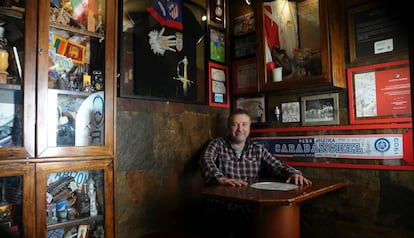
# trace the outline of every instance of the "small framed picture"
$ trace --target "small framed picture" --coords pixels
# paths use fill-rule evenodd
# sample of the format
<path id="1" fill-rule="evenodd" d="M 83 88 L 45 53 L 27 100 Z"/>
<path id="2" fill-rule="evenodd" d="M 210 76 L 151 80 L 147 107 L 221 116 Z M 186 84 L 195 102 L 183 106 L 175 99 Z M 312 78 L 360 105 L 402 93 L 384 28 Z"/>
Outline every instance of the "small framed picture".
<path id="1" fill-rule="evenodd" d="M 209 0 L 208 3 L 209 7 L 208 8 L 208 24 L 211 25 L 225 29 L 226 27 L 226 9 L 225 0 Z"/>
<path id="2" fill-rule="evenodd" d="M 257 51 L 257 42 L 255 34 L 250 33 L 252 34 L 247 34 L 242 36 L 236 37 L 233 38 L 232 45 L 233 45 L 232 50 L 232 54 L 233 58 L 241 58 L 252 57 L 256 55 Z"/>
<path id="3" fill-rule="evenodd" d="M 248 58 L 244 59 L 236 60 L 232 62 L 233 76 L 233 94 L 236 95 L 241 94 L 256 93 L 258 92 L 257 83 L 257 64 L 256 57 L 251 57 L 253 58 Z"/>
<path id="4" fill-rule="evenodd" d="M 212 106 L 229 108 L 230 106 L 229 84 L 228 75 L 228 70 L 227 66 L 221 65 L 213 62 L 209 62 L 208 70 L 209 76 L 209 105 Z"/>
<path id="5" fill-rule="evenodd" d="M 239 36 L 251 33 L 255 31 L 255 19 L 253 11 L 244 15 L 237 17 L 233 20 L 233 35 L 235 36 Z"/>
<path id="6" fill-rule="evenodd" d="M 267 103 L 265 95 L 256 95 L 254 96 L 249 96 L 237 97 L 235 100 L 235 108 L 238 108 L 243 109 L 249 112 L 249 116 L 251 117 L 252 125 L 263 125 L 267 123 L 267 117 L 266 113 Z"/>
<path id="7" fill-rule="evenodd" d="M 302 125 L 307 126 L 330 125 L 339 125 L 339 98 L 338 93 L 329 93 L 331 94 L 326 94 L 309 96 L 305 96 L 301 98 L 301 111 Z"/>
<path id="8" fill-rule="evenodd" d="M 289 123 L 296 122 L 300 122 L 300 103 L 298 102 L 285 102 L 287 103 L 282 103 L 281 106 L 282 123 Z M 276 110 L 275 113 L 276 115 Z"/>
<path id="9" fill-rule="evenodd" d="M 350 119 L 350 124 L 390 123 L 403 122 L 408 122 L 412 121 L 411 83 L 410 74 L 409 59 L 370 65 L 348 68 L 348 92 Z"/>
<path id="10" fill-rule="evenodd" d="M 225 33 L 222 31 L 216 28 L 210 26 L 209 28 L 210 44 L 210 60 L 215 61 L 221 63 L 225 63 L 226 61 L 226 40 Z"/>
<path id="11" fill-rule="evenodd" d="M 80 225 L 79 225 L 78 229 L 77 238 L 85 238 L 87 234 L 88 230 L 88 225 L 82 224 Z"/>

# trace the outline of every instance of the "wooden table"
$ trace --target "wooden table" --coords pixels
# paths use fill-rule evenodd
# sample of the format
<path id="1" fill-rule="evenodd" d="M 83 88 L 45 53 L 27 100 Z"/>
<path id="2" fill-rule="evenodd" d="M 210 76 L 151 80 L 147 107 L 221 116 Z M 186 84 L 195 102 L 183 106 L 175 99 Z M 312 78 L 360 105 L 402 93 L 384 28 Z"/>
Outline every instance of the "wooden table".
<path id="1" fill-rule="evenodd" d="M 213 186 L 203 188 L 202 193 L 206 198 L 219 199 L 225 201 L 244 203 L 252 205 L 254 217 L 253 232 L 252 237 L 263 238 L 300 238 L 300 207 L 301 203 L 307 200 L 341 188 L 346 186 L 350 183 L 347 181 L 336 182 L 328 181 L 311 181 L 314 183 L 310 186 L 302 186 L 296 189 L 287 191 L 269 190 L 265 190 L 248 187 Z"/>

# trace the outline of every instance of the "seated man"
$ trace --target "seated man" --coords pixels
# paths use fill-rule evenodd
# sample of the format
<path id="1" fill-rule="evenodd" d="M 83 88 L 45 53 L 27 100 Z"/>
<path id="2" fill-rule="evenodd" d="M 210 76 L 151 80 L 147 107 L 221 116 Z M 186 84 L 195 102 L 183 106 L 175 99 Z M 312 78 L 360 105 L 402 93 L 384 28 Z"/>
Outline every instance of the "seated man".
<path id="1" fill-rule="evenodd" d="M 237 109 L 229 115 L 228 122 L 228 136 L 216 138 L 209 142 L 201 157 L 200 162 L 203 177 L 206 185 L 245 186 L 258 181 L 261 175 L 265 170 L 270 172 L 273 177 L 283 179 L 288 183 L 293 183 L 297 185 L 309 185 L 313 183 L 310 180 L 304 177 L 300 171 L 282 162 L 276 158 L 262 145 L 249 139 L 251 119 L 247 111 L 241 109 Z M 232 204 L 209 200 L 206 209 L 206 223 L 212 223 L 212 230 L 221 228 L 223 232 L 221 237 L 251 237 L 250 230 L 250 208 L 237 204 Z M 221 214 L 213 214 L 221 209 Z M 223 235 L 224 231 L 231 233 L 228 235 Z"/>

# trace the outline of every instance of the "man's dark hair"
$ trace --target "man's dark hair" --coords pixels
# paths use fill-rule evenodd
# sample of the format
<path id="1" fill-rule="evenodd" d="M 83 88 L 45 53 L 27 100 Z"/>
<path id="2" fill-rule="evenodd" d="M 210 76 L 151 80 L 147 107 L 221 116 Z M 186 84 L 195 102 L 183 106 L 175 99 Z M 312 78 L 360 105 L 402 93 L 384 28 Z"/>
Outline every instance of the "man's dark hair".
<path id="1" fill-rule="evenodd" d="M 250 119 L 250 117 L 249 112 L 247 110 L 238 108 L 236 109 L 230 113 L 229 117 L 228 118 L 228 126 L 230 126 L 231 120 L 235 115 L 245 115 L 249 116 Z"/>

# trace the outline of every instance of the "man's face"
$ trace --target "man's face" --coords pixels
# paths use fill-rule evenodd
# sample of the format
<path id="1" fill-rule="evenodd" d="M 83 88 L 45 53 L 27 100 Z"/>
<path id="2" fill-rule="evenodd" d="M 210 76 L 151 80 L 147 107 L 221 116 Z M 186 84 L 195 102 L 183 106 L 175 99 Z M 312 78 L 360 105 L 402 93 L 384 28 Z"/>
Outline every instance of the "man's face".
<path id="1" fill-rule="evenodd" d="M 250 127 L 251 121 L 249 116 L 244 114 L 237 114 L 239 115 L 234 115 L 230 122 L 229 129 L 231 138 L 234 143 L 244 143 L 249 135 L 250 131 Z"/>

